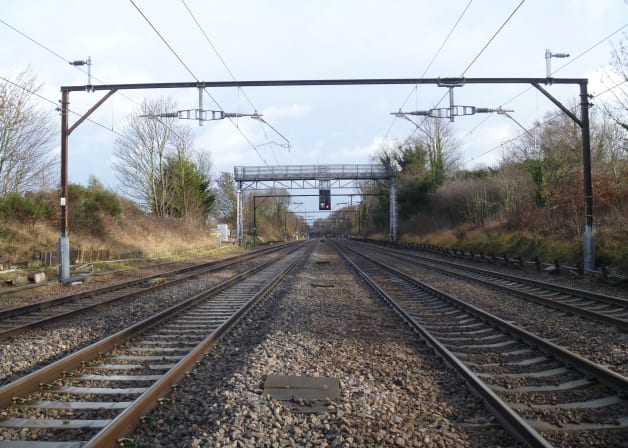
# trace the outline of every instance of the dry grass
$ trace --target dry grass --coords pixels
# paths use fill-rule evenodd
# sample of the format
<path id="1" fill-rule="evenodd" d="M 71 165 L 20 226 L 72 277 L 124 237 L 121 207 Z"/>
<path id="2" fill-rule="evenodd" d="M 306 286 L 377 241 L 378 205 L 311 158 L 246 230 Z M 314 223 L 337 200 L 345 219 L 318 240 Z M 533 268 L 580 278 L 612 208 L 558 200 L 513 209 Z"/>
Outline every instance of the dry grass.
<path id="1" fill-rule="evenodd" d="M 551 262 L 556 259 L 563 263 L 574 264 L 582 260 L 583 242 L 579 239 L 572 239 L 546 238 L 529 232 L 511 231 L 502 226 L 481 227 L 483 228 L 460 227 L 456 229 L 446 229 L 420 235 L 406 233 L 400 237 L 400 242 L 410 242 L 433 245 L 451 249 L 455 248 L 483 252 L 487 254 L 518 256 L 530 260 L 538 256 L 543 262 Z M 620 231 L 609 232 L 599 228 L 596 234 L 596 263 L 608 266 L 611 270 L 622 273 L 628 272 L 628 248 L 625 244 L 628 233 L 625 229 Z"/>
<path id="2" fill-rule="evenodd" d="M 218 246 L 215 238 L 210 236 L 209 226 L 187 224 L 175 221 L 164 221 L 141 215 L 115 219 L 103 216 L 105 223 L 105 233 L 103 237 L 95 237 L 84 231 L 69 229 L 69 237 L 72 250 L 78 250 L 84 253 L 92 253 L 109 258 L 123 258 L 133 254 L 146 258 L 175 256 L 184 253 L 200 252 L 210 250 Z M 9 222 L 3 224 L 0 236 L 0 258 L 8 259 L 11 264 L 37 264 L 37 260 L 46 252 L 56 252 L 59 238 L 59 229 L 50 223 L 38 223 L 32 226 Z"/>

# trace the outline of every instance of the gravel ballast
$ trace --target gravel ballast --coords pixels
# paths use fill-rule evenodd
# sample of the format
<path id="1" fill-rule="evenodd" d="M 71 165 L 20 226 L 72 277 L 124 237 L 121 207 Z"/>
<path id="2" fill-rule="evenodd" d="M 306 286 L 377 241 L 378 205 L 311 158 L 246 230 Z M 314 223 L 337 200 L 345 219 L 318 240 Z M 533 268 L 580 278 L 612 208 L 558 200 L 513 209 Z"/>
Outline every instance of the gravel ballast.
<path id="1" fill-rule="evenodd" d="M 319 243 L 314 254 L 257 307 L 207 355 L 206 362 L 185 379 L 172 395 L 173 403 L 154 409 L 152 417 L 133 434 L 139 447 L 237 447 L 342 446 L 455 447 L 518 446 L 464 386 L 463 382 L 398 318 L 365 287 L 355 281 L 355 277 L 328 244 Z M 339 378 L 341 388 L 340 399 L 320 401 L 320 412 L 302 412 L 301 403 L 275 400 L 262 389 L 266 375 L 290 375 Z"/>

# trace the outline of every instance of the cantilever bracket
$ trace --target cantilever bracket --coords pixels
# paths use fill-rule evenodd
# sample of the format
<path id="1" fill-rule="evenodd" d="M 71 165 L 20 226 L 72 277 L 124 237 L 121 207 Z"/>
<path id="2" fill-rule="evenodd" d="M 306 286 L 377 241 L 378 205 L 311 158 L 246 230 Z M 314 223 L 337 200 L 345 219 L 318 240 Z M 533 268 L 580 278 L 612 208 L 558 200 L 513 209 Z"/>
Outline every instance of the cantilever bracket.
<path id="1" fill-rule="evenodd" d="M 114 88 L 105 95 L 96 103 L 83 115 L 68 129 L 68 135 L 84 121 L 101 105 L 112 95 L 119 89 Z"/>
<path id="2" fill-rule="evenodd" d="M 562 103 L 536 82 L 530 83 L 536 88 L 550 100 L 576 123 L 582 128 L 583 124 L 581 120 L 572 112 L 566 107 Z"/>

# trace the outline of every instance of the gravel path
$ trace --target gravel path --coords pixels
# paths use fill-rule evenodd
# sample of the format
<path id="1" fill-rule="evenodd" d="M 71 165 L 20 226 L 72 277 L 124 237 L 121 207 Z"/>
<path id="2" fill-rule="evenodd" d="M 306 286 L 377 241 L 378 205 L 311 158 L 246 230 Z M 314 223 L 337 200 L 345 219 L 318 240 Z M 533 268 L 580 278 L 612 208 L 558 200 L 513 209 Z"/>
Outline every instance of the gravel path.
<path id="1" fill-rule="evenodd" d="M 316 251 L 297 271 L 246 317 L 236 331 L 227 336 L 208 354 L 206 364 L 199 366 L 172 395 L 173 403 L 160 407 L 153 412 L 154 419 L 140 427 L 134 435 L 140 447 L 362 447 L 366 446 L 429 447 L 482 447 L 517 446 L 468 391 L 460 379 L 449 369 L 384 305 L 359 283 L 329 245 L 319 242 Z M 321 413 L 303 413 L 296 403 L 274 400 L 262 390 L 266 375 L 300 375 L 339 378 L 342 396 L 336 401 L 323 401 Z"/>

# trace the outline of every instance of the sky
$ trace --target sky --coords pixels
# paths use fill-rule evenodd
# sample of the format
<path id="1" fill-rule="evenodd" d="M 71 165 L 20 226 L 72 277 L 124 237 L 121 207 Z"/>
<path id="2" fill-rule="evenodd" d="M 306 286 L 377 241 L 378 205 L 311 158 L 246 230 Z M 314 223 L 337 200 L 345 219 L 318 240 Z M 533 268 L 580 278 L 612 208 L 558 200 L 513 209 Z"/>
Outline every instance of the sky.
<path id="1" fill-rule="evenodd" d="M 91 58 L 92 84 L 353 78 L 476 77 L 546 77 L 545 51 L 571 54 L 567 59 L 551 59 L 553 77 L 588 78 L 590 94 L 602 93 L 614 84 L 607 74 L 612 48 L 628 30 L 628 0 L 390 0 L 245 0 L 223 1 L 201 0 L 0 0 L 0 76 L 11 79 L 28 68 L 42 84 L 38 106 L 54 115 L 55 125 L 60 127 L 60 118 L 54 110 L 60 97 L 60 86 L 87 85 L 87 74 L 67 62 Z M 214 175 L 241 166 L 343 164 L 369 164 L 382 145 L 395 146 L 416 131 L 414 124 L 390 114 L 396 111 L 427 110 L 437 106 L 447 89 L 433 85 L 392 86 L 333 86 L 222 88 L 204 93 L 203 108 L 248 114 L 259 113 L 270 127 L 248 117 L 208 122 L 180 121 L 192 129 L 196 147 L 211 154 Z M 526 85 L 466 85 L 454 90 L 456 105 L 509 109 L 514 121 L 497 114 L 458 117 L 452 127 L 459 144 L 459 157 L 465 169 L 497 165 L 505 150 L 505 143 L 530 128 L 555 108 L 543 95 Z M 92 175 L 114 191 L 119 184 L 112 166 L 115 142 L 124 127 L 125 117 L 134 114 L 142 100 L 171 97 L 181 109 L 198 109 L 197 89 L 123 91 L 113 96 L 71 134 L 69 144 L 69 182 L 86 185 Z M 104 92 L 72 92 L 70 110 L 82 115 Z M 576 102 L 578 87 L 550 85 L 546 88 L 564 104 Z M 58 141 L 52 151 L 59 155 Z"/>

